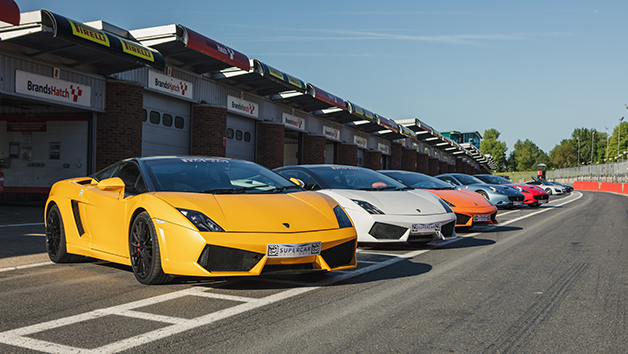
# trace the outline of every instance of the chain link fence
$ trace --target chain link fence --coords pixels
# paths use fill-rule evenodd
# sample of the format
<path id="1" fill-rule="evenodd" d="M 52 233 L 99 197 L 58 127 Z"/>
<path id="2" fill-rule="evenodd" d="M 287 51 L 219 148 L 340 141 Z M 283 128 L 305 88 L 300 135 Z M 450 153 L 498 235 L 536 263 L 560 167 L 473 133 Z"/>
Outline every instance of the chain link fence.
<path id="1" fill-rule="evenodd" d="M 548 180 L 572 184 L 575 180 L 584 181 L 607 182 L 624 183 L 628 183 L 628 161 L 615 163 L 588 165 L 578 167 L 550 170 L 546 172 L 546 177 Z"/>

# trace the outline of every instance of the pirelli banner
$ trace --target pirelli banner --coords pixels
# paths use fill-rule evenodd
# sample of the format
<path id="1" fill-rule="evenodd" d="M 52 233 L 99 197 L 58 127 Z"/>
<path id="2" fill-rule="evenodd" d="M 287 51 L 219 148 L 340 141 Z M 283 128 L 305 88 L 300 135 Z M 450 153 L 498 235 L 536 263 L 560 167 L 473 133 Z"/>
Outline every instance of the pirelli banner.
<path id="1" fill-rule="evenodd" d="M 144 46 L 139 43 L 94 28 L 77 21 L 69 19 L 46 10 L 42 10 L 42 22 L 52 28 L 54 36 L 82 45 L 87 46 L 106 53 L 112 55 L 149 66 L 159 70 L 164 70 L 165 66 L 165 62 L 163 57 L 159 52 Z"/>

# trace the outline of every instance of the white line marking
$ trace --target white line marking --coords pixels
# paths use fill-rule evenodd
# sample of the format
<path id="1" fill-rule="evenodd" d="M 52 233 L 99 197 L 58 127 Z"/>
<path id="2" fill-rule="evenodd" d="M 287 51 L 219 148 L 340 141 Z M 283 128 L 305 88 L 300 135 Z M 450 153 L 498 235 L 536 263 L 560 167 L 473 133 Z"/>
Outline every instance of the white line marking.
<path id="1" fill-rule="evenodd" d="M 18 266 L 13 267 L 1 268 L 0 271 L 1 272 L 16 270 L 29 268 L 42 266 L 46 265 L 50 265 L 54 264 L 53 262 L 49 261 L 47 262 L 45 262 L 33 264 Z"/>
<path id="2" fill-rule="evenodd" d="M 40 226 L 45 224 L 43 223 L 26 223 L 24 224 L 14 224 L 4 225 L 0 225 L 0 228 L 11 227 L 15 227 L 32 226 Z"/>
<path id="3" fill-rule="evenodd" d="M 61 354 L 87 353 L 92 354 L 115 353 L 123 351 L 202 326 L 254 309 L 312 291 L 334 283 L 342 281 L 368 273 L 417 256 L 431 250 L 429 249 L 412 251 L 401 255 L 393 255 L 391 259 L 325 279 L 312 286 L 291 289 L 262 298 L 249 298 L 211 293 L 205 288 L 192 288 L 94 311 L 7 331 L 0 333 L 0 342 L 15 346 L 50 353 Z M 175 324 L 133 337 L 122 340 L 94 349 L 75 348 L 25 337 L 30 334 L 102 317 L 109 315 L 117 315 L 143 318 L 161 322 Z M 156 304 L 190 295 L 195 296 L 211 297 L 244 302 L 238 305 L 192 319 L 184 319 L 167 316 L 154 315 L 132 310 L 142 307 Z M 554 207 L 544 209 L 500 224 L 505 225 L 554 209 Z M 456 239 L 440 241 L 434 245 L 442 245 L 458 241 L 464 238 L 480 234 L 474 233 Z M 558 205 L 556 207 L 570 203 L 582 197 L 581 192 L 578 197 Z"/>

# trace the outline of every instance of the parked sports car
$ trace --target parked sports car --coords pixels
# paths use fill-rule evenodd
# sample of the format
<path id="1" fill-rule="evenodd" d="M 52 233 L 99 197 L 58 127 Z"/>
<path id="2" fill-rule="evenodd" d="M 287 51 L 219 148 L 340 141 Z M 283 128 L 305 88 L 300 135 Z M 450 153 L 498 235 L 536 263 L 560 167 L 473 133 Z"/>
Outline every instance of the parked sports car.
<path id="1" fill-rule="evenodd" d="M 426 191 L 415 190 L 390 177 L 369 169 L 351 166 L 333 165 L 301 165 L 278 168 L 275 171 L 287 178 L 299 179 L 307 190 L 314 190 L 333 198 L 347 211 L 356 228 L 359 242 L 424 242 L 456 236 L 455 231 L 455 215 L 449 206 L 441 199 Z"/>
<path id="2" fill-rule="evenodd" d="M 512 187 L 492 184 L 488 184 L 479 179 L 469 175 L 457 173 L 453 173 L 451 174 L 444 174 L 436 176 L 435 177 L 451 184 L 460 189 L 465 189 L 476 192 L 492 202 L 499 207 L 511 207 L 523 205 L 524 195 Z"/>
<path id="3" fill-rule="evenodd" d="M 546 193 L 550 195 L 552 194 L 561 195 L 565 193 L 565 188 L 559 185 L 557 185 L 549 181 L 535 179 L 535 180 L 527 182 L 526 183 L 526 184 L 531 185 L 535 185 L 543 189 Z"/>
<path id="4" fill-rule="evenodd" d="M 549 195 L 541 188 L 537 186 L 529 184 L 514 184 L 510 181 L 502 176 L 486 174 L 473 175 L 475 177 L 487 183 L 505 185 L 511 186 L 515 188 L 519 191 L 524 194 L 524 204 L 533 207 L 537 207 L 543 204 L 548 203 L 549 199 Z"/>
<path id="5" fill-rule="evenodd" d="M 497 224 L 496 216 L 498 209 L 493 203 L 474 192 L 466 190 L 460 190 L 445 182 L 427 175 L 415 172 L 392 170 L 381 170 L 379 172 L 396 179 L 409 186 L 418 189 L 426 190 L 434 194 L 444 200 L 454 211 L 457 218 L 456 227 L 461 228 L 468 228 L 478 224 Z"/>
<path id="6" fill-rule="evenodd" d="M 52 262 L 71 262 L 86 256 L 131 266 L 137 280 L 144 284 L 166 283 L 175 275 L 211 277 L 216 276 L 251 276 L 266 272 L 295 272 L 328 271 L 356 267 L 356 232 L 347 214 L 332 198 L 313 192 L 308 192 L 273 172 L 252 162 L 220 158 L 194 157 L 148 157 L 123 160 L 89 177 L 74 178 L 54 183 L 46 204 L 45 214 L 47 251 Z"/>

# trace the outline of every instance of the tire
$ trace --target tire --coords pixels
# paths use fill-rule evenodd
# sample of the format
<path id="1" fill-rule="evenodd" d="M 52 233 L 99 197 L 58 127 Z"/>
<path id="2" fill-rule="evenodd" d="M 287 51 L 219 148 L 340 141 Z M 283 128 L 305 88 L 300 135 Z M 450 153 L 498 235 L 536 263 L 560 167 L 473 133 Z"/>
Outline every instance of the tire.
<path id="1" fill-rule="evenodd" d="M 172 277 L 164 273 L 161 266 L 159 243 L 153 222 L 147 212 L 142 212 L 134 218 L 131 226 L 129 236 L 129 250 L 132 270 L 136 278 L 140 283 L 148 285 L 165 284 L 172 280 Z"/>
<path id="2" fill-rule="evenodd" d="M 46 217 L 46 247 L 48 255 L 51 261 L 55 263 L 69 263 L 81 261 L 84 257 L 77 255 L 67 253 L 67 248 L 63 221 L 59 207 L 55 204 L 49 210 Z"/>
<path id="3" fill-rule="evenodd" d="M 546 188 L 545 191 L 548 195 L 552 195 L 552 191 L 551 188 Z"/>
<path id="4" fill-rule="evenodd" d="M 485 199 L 490 200 L 488 195 L 485 191 L 481 190 L 479 190 L 476 192 L 485 198 Z"/>

